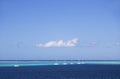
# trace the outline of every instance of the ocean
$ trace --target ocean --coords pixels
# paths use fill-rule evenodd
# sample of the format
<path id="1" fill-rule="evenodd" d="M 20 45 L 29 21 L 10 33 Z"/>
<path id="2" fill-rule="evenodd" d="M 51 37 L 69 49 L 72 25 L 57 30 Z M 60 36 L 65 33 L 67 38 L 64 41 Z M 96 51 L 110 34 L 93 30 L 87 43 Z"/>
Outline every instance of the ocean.
<path id="1" fill-rule="evenodd" d="M 0 61 L 0 79 L 120 79 L 120 61 Z"/>

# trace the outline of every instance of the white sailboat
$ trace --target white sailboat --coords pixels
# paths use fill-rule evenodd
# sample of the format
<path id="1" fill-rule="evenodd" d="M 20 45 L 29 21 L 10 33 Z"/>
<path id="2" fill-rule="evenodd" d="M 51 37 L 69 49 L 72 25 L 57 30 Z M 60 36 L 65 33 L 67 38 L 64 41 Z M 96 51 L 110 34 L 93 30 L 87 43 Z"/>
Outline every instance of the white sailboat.
<path id="1" fill-rule="evenodd" d="M 19 67 L 19 65 L 17 64 L 15 64 L 14 67 Z"/>
<path id="2" fill-rule="evenodd" d="M 84 62 L 82 61 L 78 61 L 77 64 L 84 64 Z"/>
<path id="3" fill-rule="evenodd" d="M 67 63 L 68 62 L 64 61 L 63 65 L 67 65 Z"/>
<path id="4" fill-rule="evenodd" d="M 54 65 L 59 65 L 59 64 L 56 59 L 56 63 L 55 61 Z"/>

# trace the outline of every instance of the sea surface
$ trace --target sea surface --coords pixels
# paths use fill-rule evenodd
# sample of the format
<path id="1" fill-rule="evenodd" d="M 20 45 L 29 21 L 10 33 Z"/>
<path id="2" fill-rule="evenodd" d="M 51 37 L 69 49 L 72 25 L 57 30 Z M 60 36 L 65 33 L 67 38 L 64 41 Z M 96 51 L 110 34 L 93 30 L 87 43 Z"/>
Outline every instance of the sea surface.
<path id="1" fill-rule="evenodd" d="M 62 61 L 54 60 L 49 60 L 45 61 L 0 61 L 0 79 L 120 79 L 120 61 L 90 61 L 70 60 L 60 60 Z"/>

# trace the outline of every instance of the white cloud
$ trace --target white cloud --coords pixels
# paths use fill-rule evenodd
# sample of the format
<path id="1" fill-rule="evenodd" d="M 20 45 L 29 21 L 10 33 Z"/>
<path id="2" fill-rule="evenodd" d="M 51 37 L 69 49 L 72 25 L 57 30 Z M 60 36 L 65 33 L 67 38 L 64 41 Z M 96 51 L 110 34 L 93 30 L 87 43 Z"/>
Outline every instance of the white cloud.
<path id="1" fill-rule="evenodd" d="M 78 38 L 73 38 L 73 39 L 65 41 L 63 40 L 54 41 L 50 41 L 46 43 L 43 44 L 43 43 L 36 44 L 36 47 L 75 47 L 78 41 Z"/>

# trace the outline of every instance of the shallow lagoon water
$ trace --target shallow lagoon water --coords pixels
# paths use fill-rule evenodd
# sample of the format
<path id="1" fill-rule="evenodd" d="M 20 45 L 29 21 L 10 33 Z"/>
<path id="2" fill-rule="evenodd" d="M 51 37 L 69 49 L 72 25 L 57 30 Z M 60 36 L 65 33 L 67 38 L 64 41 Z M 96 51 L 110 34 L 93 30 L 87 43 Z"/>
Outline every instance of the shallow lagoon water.
<path id="1" fill-rule="evenodd" d="M 120 61 L 86 61 L 72 60 L 65 60 L 67 61 L 63 60 L 56 61 L 54 60 L 45 60 L 43 61 L 0 61 L 0 67 L 8 67 L 9 65 L 9 67 L 13 66 L 11 67 L 16 66 L 41 66 L 45 65 L 43 66 L 50 65 L 72 65 L 85 64 L 97 64 L 95 65 L 100 64 L 105 65 L 109 64 L 114 65 L 119 65 L 120 63 Z"/>

